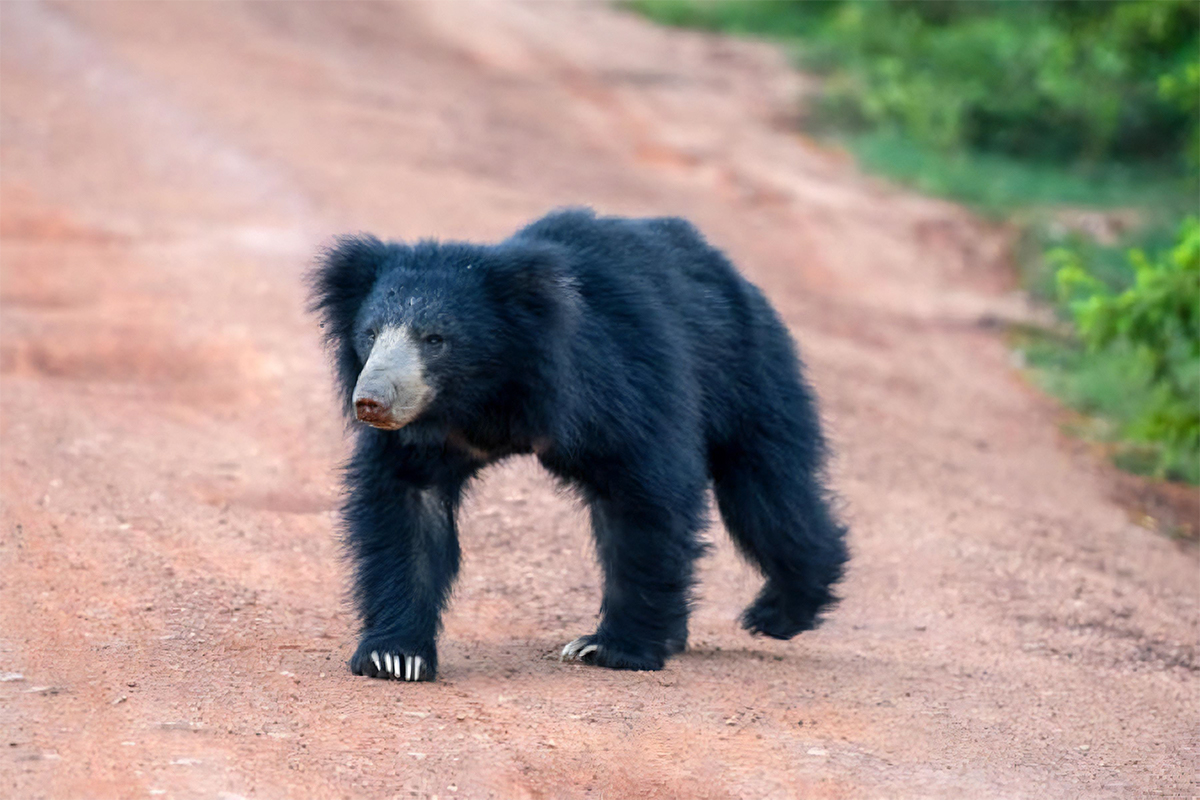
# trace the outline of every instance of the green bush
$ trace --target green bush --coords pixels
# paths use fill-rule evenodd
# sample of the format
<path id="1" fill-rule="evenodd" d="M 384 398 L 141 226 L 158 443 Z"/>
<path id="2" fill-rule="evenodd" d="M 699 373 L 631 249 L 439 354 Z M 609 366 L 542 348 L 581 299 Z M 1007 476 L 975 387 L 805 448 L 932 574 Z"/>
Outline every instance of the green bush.
<path id="1" fill-rule="evenodd" d="M 1150 471 L 1158 476 L 1200 482 L 1200 222 L 1190 218 L 1182 227 L 1174 248 L 1152 259 L 1137 249 L 1129 254 L 1134 276 L 1133 285 L 1122 291 L 1114 291 L 1092 275 L 1076 250 L 1061 248 L 1050 255 L 1056 263 L 1060 299 L 1070 313 L 1092 359 L 1077 366 L 1075 372 L 1094 382 L 1100 374 L 1107 375 L 1089 393 L 1086 382 L 1075 381 L 1076 402 L 1087 410 L 1107 411 L 1116 420 L 1118 437 L 1154 450 Z"/>
<path id="2" fill-rule="evenodd" d="M 1188 148 L 1185 156 L 1192 167 L 1200 166 L 1200 63 L 1193 61 L 1181 65 L 1175 72 L 1162 75 L 1159 79 L 1158 88 L 1160 97 L 1166 101 L 1174 103 L 1189 119 L 1189 129 L 1187 134 Z"/>
<path id="3" fill-rule="evenodd" d="M 1180 217 L 1196 208 L 1195 199 L 1200 182 L 1193 171 L 1185 171 L 1176 164 L 1070 163 L 1051 165 L 1002 154 L 964 150 L 945 152 L 926 147 L 899 131 L 882 130 L 841 136 L 840 140 L 863 168 L 925 193 L 954 200 L 989 218 L 1005 219 L 1017 211 L 1023 219 L 1039 216 L 1049 207 L 1062 206 L 1085 208 L 1137 208 L 1155 227 L 1165 224 L 1172 229 Z"/>
<path id="4" fill-rule="evenodd" d="M 826 14 L 838 4 L 838 0 L 628 0 L 626 5 L 664 25 L 694 28 L 740 35 L 758 35 L 777 39 L 812 35 L 824 22 Z"/>
<path id="5" fill-rule="evenodd" d="M 1090 3 L 1000 3 L 847 2 L 836 10 L 824 37 L 822 59 L 842 62 L 832 79 L 826 108 L 844 118 L 858 117 L 872 127 L 895 126 L 925 145 L 944 150 L 967 148 L 1039 159 L 1097 160 L 1106 158 L 1139 159 L 1183 151 L 1189 119 L 1185 111 L 1159 94 L 1158 78 L 1197 60 L 1200 4 L 1181 0 L 1174 2 Z"/>
<path id="6" fill-rule="evenodd" d="M 661 22 L 745 34 L 758 34 L 791 41 L 805 66 L 827 73 L 826 91 L 819 107 L 825 122 L 840 129 L 896 130 L 922 145 L 946 152 L 968 149 L 1048 161 L 1155 160 L 1178 155 L 1191 145 L 1195 115 L 1159 91 L 1160 75 L 1180 83 L 1200 57 L 1200 5 L 1193 0 L 1162 0 L 1111 2 L 982 0 L 957 2 L 843 0 L 839 2 L 639 0 L 631 5 Z"/>

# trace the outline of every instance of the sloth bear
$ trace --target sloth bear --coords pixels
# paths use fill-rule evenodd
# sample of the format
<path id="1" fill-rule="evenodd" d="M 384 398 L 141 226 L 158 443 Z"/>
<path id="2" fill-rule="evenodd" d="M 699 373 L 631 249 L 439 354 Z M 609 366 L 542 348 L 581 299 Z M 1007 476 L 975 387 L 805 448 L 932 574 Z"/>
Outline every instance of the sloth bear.
<path id="1" fill-rule="evenodd" d="M 588 506 L 605 582 L 598 630 L 566 644 L 562 658 L 617 669 L 654 670 L 686 646 L 694 562 L 701 553 L 710 480 L 721 516 L 741 553 L 762 571 L 766 584 L 740 620 L 748 631 L 784 640 L 817 625 L 846 562 L 845 530 L 831 511 L 823 481 L 824 444 L 813 394 L 803 378 L 791 337 L 763 295 L 687 222 L 676 218 L 626 219 L 576 209 L 553 212 L 497 244 L 384 242 L 367 235 L 340 237 L 311 274 L 312 310 L 321 317 L 346 413 L 362 423 L 347 471 L 343 521 L 355 572 L 355 595 L 364 630 L 349 667 L 356 674 L 411 681 L 435 679 L 440 616 L 459 566 L 456 516 L 465 486 L 484 466 L 515 454 L 534 454 L 552 474 L 576 489 Z"/>

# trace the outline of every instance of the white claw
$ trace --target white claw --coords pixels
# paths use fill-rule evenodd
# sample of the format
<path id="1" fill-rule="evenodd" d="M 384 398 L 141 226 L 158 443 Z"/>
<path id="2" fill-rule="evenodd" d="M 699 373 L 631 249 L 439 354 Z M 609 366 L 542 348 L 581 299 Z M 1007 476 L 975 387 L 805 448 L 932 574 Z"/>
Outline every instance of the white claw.
<path id="1" fill-rule="evenodd" d="M 423 666 L 423 660 L 419 655 L 414 658 L 414 680 L 420 680 L 422 676 Z"/>
<path id="2" fill-rule="evenodd" d="M 600 647 L 595 644 L 585 645 L 585 638 L 582 637 L 569 643 L 564 647 L 560 656 L 560 661 L 573 660 L 577 660 Z"/>
<path id="3" fill-rule="evenodd" d="M 406 655 L 405 660 L 405 681 L 412 681 L 412 669 L 413 665 L 412 661 L 412 657 Z"/>
<path id="4" fill-rule="evenodd" d="M 377 672 L 382 669 L 380 660 L 379 655 L 377 651 L 372 651 L 370 656 L 376 668 Z"/>
<path id="5" fill-rule="evenodd" d="M 385 653 L 384 658 L 386 666 L 386 673 L 393 673 L 393 666 L 392 657 L 390 653 Z"/>
<path id="6" fill-rule="evenodd" d="M 394 668 L 394 674 L 397 679 L 401 679 L 401 656 L 398 654 L 394 656 L 393 666 Z"/>

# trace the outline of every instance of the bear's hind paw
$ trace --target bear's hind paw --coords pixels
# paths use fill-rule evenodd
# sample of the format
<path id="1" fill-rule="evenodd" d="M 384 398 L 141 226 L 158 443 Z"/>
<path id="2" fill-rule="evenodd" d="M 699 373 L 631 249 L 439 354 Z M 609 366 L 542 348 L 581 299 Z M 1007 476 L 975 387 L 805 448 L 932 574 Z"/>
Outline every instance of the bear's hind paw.
<path id="1" fill-rule="evenodd" d="M 821 621 L 820 613 L 821 606 L 794 602 L 789 604 L 783 596 L 768 584 L 753 604 L 746 608 L 740 618 L 741 625 L 752 634 L 759 634 L 779 640 L 788 640 L 800 633 L 817 627 Z"/>

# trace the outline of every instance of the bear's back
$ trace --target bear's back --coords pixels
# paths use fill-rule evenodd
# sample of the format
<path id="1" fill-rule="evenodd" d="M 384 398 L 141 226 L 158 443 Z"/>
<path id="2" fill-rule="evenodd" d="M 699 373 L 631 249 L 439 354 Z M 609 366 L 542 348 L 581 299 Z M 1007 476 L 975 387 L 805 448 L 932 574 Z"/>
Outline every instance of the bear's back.
<path id="1" fill-rule="evenodd" d="M 573 255 L 570 272 L 584 290 L 616 291 L 628 301 L 649 300 L 654 305 L 663 304 L 665 312 L 679 311 L 690 317 L 715 302 L 723 307 L 744 299 L 748 285 L 721 253 L 710 245 L 691 223 L 676 217 L 637 218 L 599 217 L 589 209 L 567 209 L 549 214 L 522 229 L 512 238 L 549 241 L 565 248 Z"/>
<path id="2" fill-rule="evenodd" d="M 691 223 L 674 217 L 644 218 L 598 217 L 590 209 L 570 209 L 550 214 L 519 231 L 513 238 L 547 241 L 564 248 L 570 255 L 569 274 L 587 308 L 590 329 L 579 344 L 592 354 L 606 353 L 599 363 L 623 363 L 630 379 L 645 387 L 682 388 L 681 379 L 716 423 L 744 402 L 744 388 L 761 378 L 764 360 L 770 361 L 791 349 L 788 333 L 759 290 L 743 278 L 719 250 L 711 247 Z"/>

